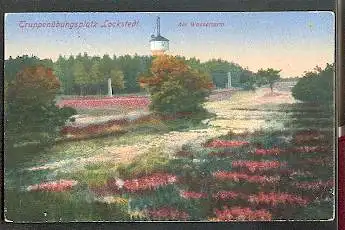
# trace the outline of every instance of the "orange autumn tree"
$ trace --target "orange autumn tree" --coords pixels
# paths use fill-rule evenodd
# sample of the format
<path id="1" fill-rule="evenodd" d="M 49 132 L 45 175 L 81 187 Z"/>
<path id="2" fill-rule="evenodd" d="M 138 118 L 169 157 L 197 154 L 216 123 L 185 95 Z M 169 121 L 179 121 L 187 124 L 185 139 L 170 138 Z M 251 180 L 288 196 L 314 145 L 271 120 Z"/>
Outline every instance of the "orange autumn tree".
<path id="1" fill-rule="evenodd" d="M 59 127 L 63 126 L 67 119 L 77 112 L 71 108 L 58 108 L 55 104 L 55 98 L 60 88 L 60 83 L 56 75 L 54 75 L 52 70 L 43 66 L 30 66 L 18 72 L 14 80 L 8 83 L 5 98 L 5 134 L 7 145 L 21 144 L 31 142 L 48 144 L 57 137 L 59 131 Z"/>
<path id="2" fill-rule="evenodd" d="M 44 104 L 49 103 L 54 100 L 56 95 L 60 88 L 60 83 L 56 76 L 54 75 L 52 70 L 43 66 L 32 66 L 26 68 L 18 73 L 14 81 L 10 83 L 8 91 L 7 100 L 10 103 L 14 101 L 23 104 L 20 106 L 25 106 L 25 104 L 31 105 L 33 104 Z"/>
<path id="3" fill-rule="evenodd" d="M 146 88 L 151 96 L 151 100 L 150 109 L 158 113 L 165 114 L 174 114 L 182 112 L 192 113 L 199 112 L 204 110 L 202 106 L 213 87 L 212 79 L 209 75 L 198 70 L 190 68 L 184 61 L 173 56 L 163 55 L 154 58 L 149 74 L 138 77 L 141 87 Z"/>

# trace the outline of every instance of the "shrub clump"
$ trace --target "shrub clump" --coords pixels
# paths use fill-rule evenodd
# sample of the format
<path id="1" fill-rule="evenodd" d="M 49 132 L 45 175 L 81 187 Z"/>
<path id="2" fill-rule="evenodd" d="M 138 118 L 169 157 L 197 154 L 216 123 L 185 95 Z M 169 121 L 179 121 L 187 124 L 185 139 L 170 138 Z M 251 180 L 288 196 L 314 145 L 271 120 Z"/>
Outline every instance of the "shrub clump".
<path id="1" fill-rule="evenodd" d="M 334 72 L 334 64 L 327 64 L 324 70 L 317 66 L 314 71 L 305 73 L 305 74 L 297 83 L 292 89 L 292 93 L 293 97 L 299 100 L 306 102 L 329 102 L 333 100 L 333 96 Z"/>
<path id="2" fill-rule="evenodd" d="M 33 142 L 41 144 L 45 143 L 49 143 L 55 139 L 59 132 L 59 128 L 64 125 L 67 119 L 77 112 L 71 108 L 60 108 L 55 105 L 55 98 L 60 88 L 60 83 L 52 70 L 43 66 L 30 66 L 17 73 L 16 78 L 12 81 L 8 83 L 5 98 L 5 118 L 6 132 L 5 137 L 9 148 L 17 144 L 21 144 L 29 142 Z"/>
<path id="3" fill-rule="evenodd" d="M 158 113 L 165 114 L 172 114 L 190 112 L 198 112 L 203 111 L 202 105 L 205 101 L 210 92 L 213 87 L 212 78 L 207 74 L 191 68 L 183 61 L 172 56 L 162 55 L 155 58 L 152 63 L 150 73 L 144 76 L 140 76 L 139 80 L 142 87 L 147 89 L 151 96 L 151 100 L 150 109 Z"/>

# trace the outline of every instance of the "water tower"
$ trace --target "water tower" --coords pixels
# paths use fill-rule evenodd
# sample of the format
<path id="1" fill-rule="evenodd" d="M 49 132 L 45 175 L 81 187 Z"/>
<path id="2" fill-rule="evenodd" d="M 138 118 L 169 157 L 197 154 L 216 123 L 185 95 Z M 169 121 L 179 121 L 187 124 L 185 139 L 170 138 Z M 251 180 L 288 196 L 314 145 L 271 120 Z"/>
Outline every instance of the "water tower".
<path id="1" fill-rule="evenodd" d="M 153 55 L 155 56 L 164 54 L 165 52 L 169 50 L 169 40 L 160 35 L 160 17 L 157 17 L 156 26 L 157 31 L 157 35 L 155 36 L 153 33 L 151 36 L 150 43 L 150 47 L 152 54 Z"/>

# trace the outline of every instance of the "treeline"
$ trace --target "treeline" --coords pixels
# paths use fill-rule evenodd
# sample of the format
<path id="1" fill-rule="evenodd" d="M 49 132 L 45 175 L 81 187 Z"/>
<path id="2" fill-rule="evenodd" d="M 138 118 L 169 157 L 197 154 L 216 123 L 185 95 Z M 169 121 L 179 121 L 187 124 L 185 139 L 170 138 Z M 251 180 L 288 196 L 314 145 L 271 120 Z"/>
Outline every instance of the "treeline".
<path id="1" fill-rule="evenodd" d="M 200 70 L 203 72 L 208 73 L 212 77 L 213 83 L 217 88 L 226 88 L 228 81 L 228 73 L 232 74 L 231 75 L 231 83 L 232 87 L 240 87 L 246 89 L 251 88 L 254 83 L 255 79 L 255 73 L 254 73 L 246 68 L 244 68 L 239 65 L 235 63 L 220 59 L 212 59 L 206 62 L 202 62 L 198 59 L 194 58 L 186 59 L 185 57 L 177 56 L 177 58 L 184 60 L 186 64 L 190 66 L 191 68 Z"/>
<path id="2" fill-rule="evenodd" d="M 15 78 L 17 72 L 28 66 L 41 65 L 53 69 L 55 75 L 58 77 L 61 84 L 60 93 L 67 95 L 86 95 L 107 94 L 107 79 L 111 77 L 114 93 L 137 93 L 141 91 L 138 81 L 138 76 L 147 74 L 150 70 L 153 57 L 151 56 L 128 55 L 120 56 L 115 56 L 104 55 L 103 57 L 95 56 L 90 56 L 86 53 L 67 57 L 61 56 L 54 62 L 50 59 L 39 59 L 38 57 L 25 55 L 14 59 L 11 57 L 5 61 L 5 81 L 9 82 Z M 183 59 L 185 63 L 194 69 L 198 69 L 211 75 L 214 85 L 218 88 L 225 88 L 228 81 L 228 72 L 232 73 L 231 74 L 232 87 L 241 87 L 247 89 L 251 88 L 254 83 L 254 73 L 234 63 L 219 59 L 213 59 L 202 63 L 199 59 L 193 58 L 188 59 L 181 56 L 177 56 L 178 59 Z"/>

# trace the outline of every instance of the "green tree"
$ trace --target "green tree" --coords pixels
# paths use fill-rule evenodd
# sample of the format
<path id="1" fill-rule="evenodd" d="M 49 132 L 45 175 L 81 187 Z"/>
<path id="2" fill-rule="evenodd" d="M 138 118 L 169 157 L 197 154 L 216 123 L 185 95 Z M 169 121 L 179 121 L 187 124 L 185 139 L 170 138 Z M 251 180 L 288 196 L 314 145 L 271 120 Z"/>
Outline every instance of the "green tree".
<path id="1" fill-rule="evenodd" d="M 275 82 L 277 82 L 280 78 L 280 74 L 281 70 L 275 70 L 271 68 L 269 68 L 265 70 L 264 69 L 260 69 L 256 74 L 256 83 L 260 86 L 268 83 L 272 93 L 273 91 L 273 87 Z"/>
<path id="2" fill-rule="evenodd" d="M 75 62 L 75 60 L 74 56 L 70 55 L 68 59 L 67 60 L 65 72 L 66 76 L 70 76 L 68 78 L 68 85 L 66 86 L 69 90 L 68 89 L 68 94 L 78 94 L 75 90 L 75 79 L 73 67 Z"/>
<path id="3" fill-rule="evenodd" d="M 126 56 L 121 56 L 117 58 L 116 63 L 117 68 L 122 71 L 126 80 L 125 84 L 126 92 L 130 93 L 134 92 L 138 92 L 140 91 L 140 87 L 138 83 L 138 77 L 141 71 L 141 68 L 142 64 L 140 60 L 140 57 L 138 56 L 131 57 L 130 55 L 124 55 Z"/>
<path id="4" fill-rule="evenodd" d="M 67 60 L 63 57 L 60 55 L 58 59 L 54 64 L 54 74 L 58 77 L 60 82 L 61 82 L 61 92 L 63 92 L 65 94 L 71 94 L 73 91 L 74 81 L 74 77 L 73 72 L 71 68 L 71 64 L 68 62 L 71 62 L 71 57 Z"/>
<path id="5" fill-rule="evenodd" d="M 104 76 L 101 72 L 100 66 L 101 68 L 100 61 L 95 59 L 91 69 L 90 79 L 88 83 L 93 85 L 97 86 L 98 94 L 102 94 L 101 89 L 101 84 L 104 83 Z"/>
<path id="6" fill-rule="evenodd" d="M 115 66 L 115 64 L 113 60 L 111 59 L 109 55 L 104 55 L 101 60 L 100 65 L 100 70 L 102 75 L 103 75 L 105 79 L 109 77 L 110 76 L 110 72 Z"/>
<path id="7" fill-rule="evenodd" d="M 11 82 L 15 79 L 18 72 L 24 68 L 36 65 L 41 65 L 47 67 L 52 68 L 53 62 L 49 59 L 40 60 L 38 57 L 34 56 L 22 55 L 24 56 L 19 56 L 14 59 L 10 56 L 4 63 L 4 73 L 5 79 L 3 79 L 7 82 Z"/>
<path id="8" fill-rule="evenodd" d="M 125 85 L 124 79 L 124 75 L 122 71 L 121 70 L 113 69 L 110 73 L 110 77 L 112 81 L 112 87 L 118 89 L 124 89 Z"/>
<path id="9" fill-rule="evenodd" d="M 88 73 L 87 73 L 85 68 L 82 62 L 78 60 L 77 59 L 73 67 L 73 72 L 75 79 L 75 84 L 77 84 L 80 88 L 80 95 L 84 95 L 85 91 L 84 93 L 85 88 L 87 85 L 89 81 L 88 77 Z"/>
<path id="10" fill-rule="evenodd" d="M 237 87 L 241 87 L 246 88 L 245 84 L 247 83 L 241 80 L 242 73 L 247 71 L 237 64 L 220 59 L 212 59 L 208 61 L 200 64 L 201 65 L 200 69 L 208 73 L 212 76 L 213 81 L 217 88 L 222 88 L 226 87 L 228 80 L 228 74 L 230 71 L 232 78 L 232 86 Z"/>
<path id="11" fill-rule="evenodd" d="M 203 111 L 202 105 L 205 101 L 213 86 L 211 78 L 207 73 L 203 73 L 197 70 L 192 69 L 182 60 L 172 56 L 165 55 L 157 57 L 153 60 L 150 75 L 146 76 L 141 76 L 140 79 L 141 86 L 147 89 L 151 96 L 151 103 L 150 107 L 153 111 L 164 114 L 175 114 L 179 112 L 191 112 L 193 113 Z"/>
<path id="12" fill-rule="evenodd" d="M 255 77 L 253 73 L 247 69 L 244 69 L 239 75 L 239 82 L 243 88 L 243 89 L 248 90 L 255 90 Z"/>

